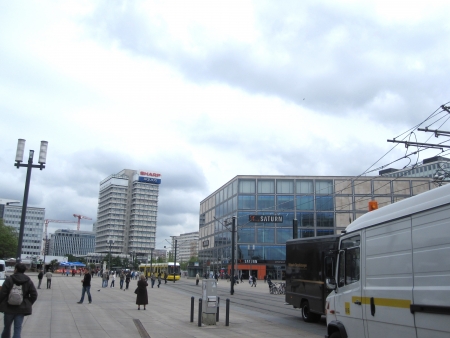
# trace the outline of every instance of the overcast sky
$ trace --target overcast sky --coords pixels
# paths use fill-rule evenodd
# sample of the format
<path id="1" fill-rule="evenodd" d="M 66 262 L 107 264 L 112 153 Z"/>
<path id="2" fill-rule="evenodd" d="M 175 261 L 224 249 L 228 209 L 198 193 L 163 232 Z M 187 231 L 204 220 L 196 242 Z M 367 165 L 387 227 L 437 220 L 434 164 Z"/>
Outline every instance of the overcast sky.
<path id="1" fill-rule="evenodd" d="M 169 236 L 198 230 L 199 202 L 236 175 L 359 175 L 390 150 L 394 144 L 385 142 L 424 120 L 441 105 L 449 101 L 450 47 L 449 2 L 445 1 L 187 1 L 4 1 L 0 2 L 0 198 L 23 200 L 26 169 L 13 167 L 18 137 L 26 139 L 26 155 L 31 148 L 38 152 L 41 139 L 49 142 L 46 169 L 32 171 L 29 205 L 46 208 L 46 219 L 75 220 L 72 214 L 77 213 L 97 219 L 99 181 L 123 169 L 142 169 L 161 173 L 156 248 L 163 248 Z M 404 155 L 405 147 L 399 146 L 376 165 L 384 165 Z M 51 223 L 48 232 L 77 225 Z M 92 230 L 92 221 L 83 220 L 81 230 Z M 438 154 L 439 150 L 430 150 L 418 160 Z M 410 162 L 406 159 L 393 166 L 400 168 Z"/>

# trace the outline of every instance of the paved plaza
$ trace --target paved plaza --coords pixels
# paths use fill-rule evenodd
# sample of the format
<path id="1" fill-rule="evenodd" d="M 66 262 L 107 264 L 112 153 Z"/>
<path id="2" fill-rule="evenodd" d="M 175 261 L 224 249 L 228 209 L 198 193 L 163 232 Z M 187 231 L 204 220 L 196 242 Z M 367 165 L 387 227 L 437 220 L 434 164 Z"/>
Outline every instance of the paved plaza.
<path id="1" fill-rule="evenodd" d="M 134 291 L 138 281 L 132 280 L 128 291 L 119 290 L 119 282 L 116 278 L 116 288 L 101 288 L 101 278 L 93 277 L 91 291 L 93 302 L 89 304 L 86 296 L 83 304 L 77 304 L 81 296 L 81 277 L 54 275 L 51 289 L 46 289 L 46 280 L 44 276 L 38 298 L 33 307 L 33 315 L 25 317 L 22 333 L 22 338 L 31 338 L 50 337 L 55 338 L 86 337 L 101 338 L 105 337 L 130 338 L 152 337 L 150 338 L 167 337 L 293 337 L 318 338 L 323 336 L 280 325 L 276 325 L 263 315 L 259 316 L 257 312 L 241 309 L 236 306 L 230 309 L 230 325 L 225 327 L 225 301 L 221 300 L 220 315 L 220 320 L 217 325 L 198 327 L 197 316 L 198 297 L 200 296 L 200 289 L 196 295 L 178 289 L 168 284 L 162 284 L 160 289 L 148 287 L 149 303 L 146 310 L 137 310 Z M 191 296 L 195 296 L 195 305 L 194 322 L 190 323 L 190 306 Z M 267 288 L 247 288 L 256 293 L 268 293 Z M 37 274 L 29 273 L 29 275 L 37 287 Z M 229 289 L 229 283 L 221 282 L 218 287 Z M 0 314 L 1 326 L 3 330 L 3 314 Z M 187 281 L 195 283 L 194 279 Z M 179 283 L 186 283 L 185 279 Z"/>

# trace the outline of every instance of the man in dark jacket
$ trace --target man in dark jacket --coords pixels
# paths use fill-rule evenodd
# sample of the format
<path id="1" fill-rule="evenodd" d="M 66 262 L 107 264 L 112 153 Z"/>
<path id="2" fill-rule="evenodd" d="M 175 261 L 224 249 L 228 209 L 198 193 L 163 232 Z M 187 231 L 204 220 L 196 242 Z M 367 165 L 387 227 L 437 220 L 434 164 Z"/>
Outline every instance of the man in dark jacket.
<path id="1" fill-rule="evenodd" d="M 36 300 L 38 295 L 35 286 L 29 277 L 24 274 L 26 267 L 23 263 L 19 263 L 15 265 L 14 274 L 8 277 L 5 281 L 0 292 L 0 312 L 4 312 L 4 329 L 1 337 L 10 337 L 12 323 L 14 322 L 14 337 L 20 337 L 24 316 L 31 315 L 32 313 L 32 306 Z M 14 284 L 22 286 L 23 300 L 20 305 L 9 305 L 8 300 L 9 293 Z"/>
<path id="2" fill-rule="evenodd" d="M 82 295 L 80 300 L 78 303 L 78 304 L 82 304 L 84 300 L 85 292 L 86 294 L 87 292 L 89 304 L 90 303 L 92 302 L 92 298 L 90 293 L 91 283 L 91 274 L 90 274 L 88 269 L 86 269 L 85 272 L 84 277 L 82 281 Z"/>
<path id="3" fill-rule="evenodd" d="M 38 275 L 38 285 L 37 289 L 40 289 L 41 283 L 43 278 L 43 274 L 44 275 L 42 270 L 41 269 Z"/>

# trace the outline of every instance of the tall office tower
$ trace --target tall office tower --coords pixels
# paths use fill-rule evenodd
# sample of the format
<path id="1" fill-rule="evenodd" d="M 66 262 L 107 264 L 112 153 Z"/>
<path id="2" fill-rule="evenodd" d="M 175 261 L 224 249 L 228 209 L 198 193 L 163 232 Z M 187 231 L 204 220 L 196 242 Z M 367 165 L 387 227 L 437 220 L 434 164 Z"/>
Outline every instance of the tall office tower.
<path id="1" fill-rule="evenodd" d="M 147 258 L 150 254 L 150 248 L 155 248 L 159 184 L 161 183 L 161 174 L 150 171 L 124 169 L 118 173 L 111 175 L 100 182 L 99 199 L 96 227 L 96 252 L 119 254 L 132 254 L 138 258 Z M 109 242 L 112 239 L 114 243 Z"/>

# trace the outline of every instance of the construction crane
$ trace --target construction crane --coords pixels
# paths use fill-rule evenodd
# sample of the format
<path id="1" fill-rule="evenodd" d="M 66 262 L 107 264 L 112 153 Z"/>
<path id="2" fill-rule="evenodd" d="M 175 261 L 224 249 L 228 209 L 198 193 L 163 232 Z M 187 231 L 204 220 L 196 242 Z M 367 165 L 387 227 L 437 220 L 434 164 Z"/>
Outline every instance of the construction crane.
<path id="1" fill-rule="evenodd" d="M 75 221 L 61 220 L 46 219 L 44 220 L 45 230 L 45 240 L 44 238 L 45 243 L 43 251 L 43 256 L 45 253 L 46 248 L 48 239 L 48 233 L 47 235 L 48 225 L 50 223 L 76 223 Z"/>
<path id="2" fill-rule="evenodd" d="M 82 219 L 91 220 L 93 219 L 86 216 L 75 214 L 72 215 L 77 218 L 78 218 L 77 227 L 77 231 L 81 230 L 80 229 L 80 220 Z"/>

